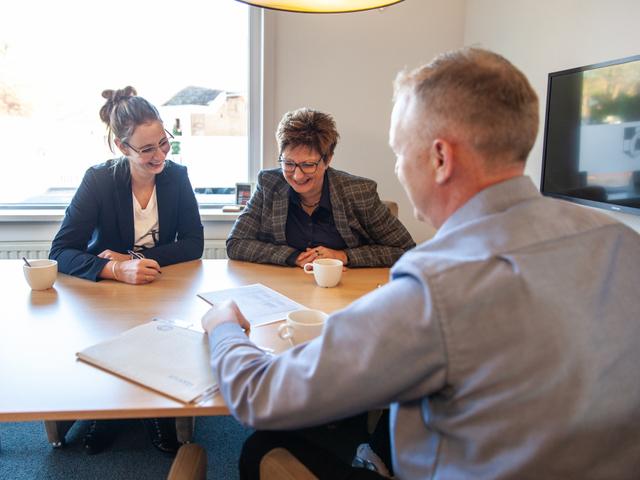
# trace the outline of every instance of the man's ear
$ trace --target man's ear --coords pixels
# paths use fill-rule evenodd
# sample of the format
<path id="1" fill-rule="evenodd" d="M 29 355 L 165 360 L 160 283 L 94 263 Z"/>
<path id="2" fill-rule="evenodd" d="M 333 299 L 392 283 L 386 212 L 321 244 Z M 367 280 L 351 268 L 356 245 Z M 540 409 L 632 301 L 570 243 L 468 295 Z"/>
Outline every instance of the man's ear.
<path id="1" fill-rule="evenodd" d="M 435 169 L 435 179 L 438 184 L 442 185 L 448 182 L 452 176 L 454 168 L 455 159 L 454 158 L 452 145 L 448 141 L 441 139 L 435 139 L 432 144 L 432 152 Z"/>

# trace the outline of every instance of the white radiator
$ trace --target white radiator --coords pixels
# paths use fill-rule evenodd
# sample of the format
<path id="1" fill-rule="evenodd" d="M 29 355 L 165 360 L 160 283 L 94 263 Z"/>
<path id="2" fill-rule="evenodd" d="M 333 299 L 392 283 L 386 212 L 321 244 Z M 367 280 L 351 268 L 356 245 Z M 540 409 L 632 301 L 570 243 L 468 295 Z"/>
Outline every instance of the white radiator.
<path id="1" fill-rule="evenodd" d="M 25 257 L 28 259 L 47 259 L 48 257 L 51 246 L 51 242 L 0 242 L 0 259 L 18 259 Z"/>
<path id="2" fill-rule="evenodd" d="M 203 259 L 227 259 L 226 248 L 226 240 L 205 240 L 204 245 Z"/>
<path id="3" fill-rule="evenodd" d="M 28 259 L 44 259 L 48 258 L 51 246 L 51 242 L 0 242 L 0 259 L 18 259 L 25 257 Z M 226 251 L 225 240 L 205 240 L 203 259 L 227 259 Z"/>

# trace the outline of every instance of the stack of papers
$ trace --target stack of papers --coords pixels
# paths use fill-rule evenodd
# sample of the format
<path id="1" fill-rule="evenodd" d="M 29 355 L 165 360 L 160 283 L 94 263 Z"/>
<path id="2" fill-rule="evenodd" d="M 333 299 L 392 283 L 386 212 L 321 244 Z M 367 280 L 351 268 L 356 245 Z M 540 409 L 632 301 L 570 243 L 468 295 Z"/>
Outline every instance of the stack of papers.
<path id="1" fill-rule="evenodd" d="M 138 383 L 186 403 L 197 401 L 203 402 L 217 392 L 217 385 L 209 361 L 210 357 L 208 337 L 199 326 L 176 320 L 167 321 L 155 319 L 160 321 L 154 321 L 138 326 L 112 338 L 87 348 L 76 354 L 79 359 Z M 253 327 L 284 320 L 289 312 L 307 308 L 260 284 L 197 294 L 211 305 L 231 298 L 237 303 L 241 311 Z"/>
<path id="2" fill-rule="evenodd" d="M 153 321 L 134 328 L 114 337 L 87 348 L 76 354 L 79 359 L 114 373 L 186 403 L 192 402 L 203 396 L 209 396 L 217 390 L 217 384 L 209 363 L 209 351 L 208 336 L 202 333 L 157 321 Z"/>

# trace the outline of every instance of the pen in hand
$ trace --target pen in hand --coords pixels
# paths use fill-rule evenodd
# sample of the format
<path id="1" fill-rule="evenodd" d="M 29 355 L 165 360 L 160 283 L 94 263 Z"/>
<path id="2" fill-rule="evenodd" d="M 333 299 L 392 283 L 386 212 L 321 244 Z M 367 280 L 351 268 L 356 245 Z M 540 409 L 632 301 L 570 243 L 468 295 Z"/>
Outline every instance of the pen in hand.
<path id="1" fill-rule="evenodd" d="M 127 253 L 135 257 L 140 260 L 141 260 L 145 257 L 143 257 L 137 253 L 131 250 L 127 250 Z M 163 274 L 162 273 L 159 269 L 158 272 L 159 274 Z"/>

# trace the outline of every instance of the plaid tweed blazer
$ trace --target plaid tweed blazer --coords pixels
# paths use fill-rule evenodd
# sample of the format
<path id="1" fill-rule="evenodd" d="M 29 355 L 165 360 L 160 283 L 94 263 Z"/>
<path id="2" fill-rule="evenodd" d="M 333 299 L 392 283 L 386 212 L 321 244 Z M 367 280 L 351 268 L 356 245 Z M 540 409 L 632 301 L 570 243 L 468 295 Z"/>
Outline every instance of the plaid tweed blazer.
<path id="1" fill-rule="evenodd" d="M 353 175 L 328 167 L 329 194 L 336 227 L 348 247 L 345 251 L 349 260 L 347 267 L 390 267 L 408 250 L 416 245 L 404 226 L 381 201 L 377 193 L 377 183 L 371 180 Z M 280 168 L 260 171 L 255 192 L 236 222 L 226 242 L 228 258 L 250 262 L 286 265 L 287 258 L 298 250 L 286 245 L 286 225 L 289 202 L 289 186 Z"/>

